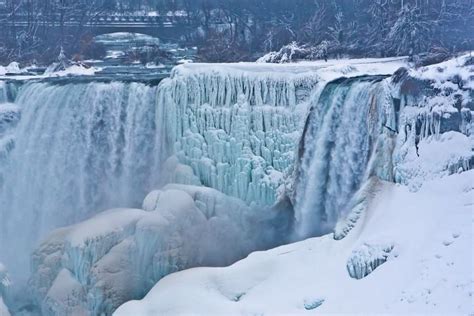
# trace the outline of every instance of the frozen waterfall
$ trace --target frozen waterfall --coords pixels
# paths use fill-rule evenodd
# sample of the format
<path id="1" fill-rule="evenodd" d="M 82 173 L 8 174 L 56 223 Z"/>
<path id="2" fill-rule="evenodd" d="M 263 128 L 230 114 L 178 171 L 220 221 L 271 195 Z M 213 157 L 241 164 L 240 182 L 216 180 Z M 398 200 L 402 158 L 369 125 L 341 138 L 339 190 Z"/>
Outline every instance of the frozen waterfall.
<path id="1" fill-rule="evenodd" d="M 115 207 L 138 207 L 147 193 L 156 187 L 159 177 L 160 154 L 159 129 L 156 125 L 156 88 L 137 83 L 101 83 L 56 85 L 45 83 L 27 83 L 19 91 L 15 103 L 21 110 L 22 117 L 13 134 L 14 147 L 0 167 L 0 176 L 3 172 L 4 184 L 0 189 L 1 244 L 0 252 L 13 272 L 25 270 L 28 261 L 26 256 L 44 234 L 55 228 L 85 220 L 99 211 Z"/>

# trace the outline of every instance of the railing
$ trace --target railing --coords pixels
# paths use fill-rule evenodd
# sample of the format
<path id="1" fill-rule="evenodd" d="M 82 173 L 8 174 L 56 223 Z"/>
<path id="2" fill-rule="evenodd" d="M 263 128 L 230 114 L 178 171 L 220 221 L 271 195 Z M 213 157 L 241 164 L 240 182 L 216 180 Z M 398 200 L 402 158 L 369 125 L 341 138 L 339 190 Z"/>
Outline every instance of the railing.
<path id="1" fill-rule="evenodd" d="M 41 15 L 30 15 L 23 14 L 13 16 L 9 14 L 0 14 L 0 24 L 6 24 L 20 26 L 26 26 L 32 24 L 62 25 L 69 26 L 75 26 L 82 25 L 100 27 L 142 27 L 151 26 L 172 27 L 185 24 L 188 22 L 186 17 L 178 16 L 145 16 L 123 15 L 99 15 L 94 17 L 74 15 L 69 15 L 61 17 L 61 15 L 57 14 L 45 16 Z"/>

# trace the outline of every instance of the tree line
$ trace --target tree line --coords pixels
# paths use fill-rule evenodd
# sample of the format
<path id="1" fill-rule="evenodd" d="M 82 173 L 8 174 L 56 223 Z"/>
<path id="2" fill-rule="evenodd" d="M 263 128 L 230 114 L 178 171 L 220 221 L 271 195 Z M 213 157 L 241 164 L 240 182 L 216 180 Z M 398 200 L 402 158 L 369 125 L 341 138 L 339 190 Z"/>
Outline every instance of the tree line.
<path id="1" fill-rule="evenodd" d="M 414 55 L 435 51 L 447 54 L 474 48 L 474 0 L 256 0 L 5 0 L 2 17 L 9 22 L 0 35 L 0 59 L 30 60 L 34 58 L 47 60 L 53 58 L 63 46 L 68 54 L 91 55 L 96 51 L 90 30 L 84 27 L 88 21 L 99 15 L 142 14 L 153 12 L 160 14 L 181 14 L 195 31 L 182 38 L 183 44 L 198 46 L 200 58 L 205 61 L 228 61 L 253 60 L 269 51 L 280 51 L 280 57 L 323 58 L 335 56 L 349 56 L 353 57 Z M 65 28 L 64 23 L 71 14 L 79 18 L 76 28 Z M 20 16 L 27 17 L 28 25 L 19 27 L 14 22 Z"/>

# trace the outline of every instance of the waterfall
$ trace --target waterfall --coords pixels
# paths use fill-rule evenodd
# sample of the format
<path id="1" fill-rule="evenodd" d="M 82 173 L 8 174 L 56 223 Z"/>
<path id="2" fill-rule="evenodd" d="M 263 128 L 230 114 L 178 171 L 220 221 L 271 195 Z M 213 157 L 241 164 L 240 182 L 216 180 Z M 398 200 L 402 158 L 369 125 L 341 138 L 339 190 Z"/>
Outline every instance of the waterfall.
<path id="1" fill-rule="evenodd" d="M 350 211 L 350 199 L 368 176 L 367 170 L 374 144 L 382 128 L 382 124 L 387 124 L 385 112 L 386 101 L 383 82 L 381 77 L 362 77 L 349 79 L 340 79 L 328 84 L 320 95 L 318 100 L 313 106 L 307 120 L 304 134 L 300 146 L 300 161 L 298 167 L 295 188 L 295 207 L 296 227 L 298 238 L 305 238 L 312 236 L 325 234 L 333 230 L 338 219 Z"/>
<path id="2" fill-rule="evenodd" d="M 137 83 L 72 83 L 61 85 L 42 83 L 27 83 L 19 91 L 15 103 L 21 110 L 21 119 L 14 131 L 14 148 L 0 167 L 0 173 L 4 179 L 0 192 L 0 242 L 0 254 L 12 270 L 26 271 L 28 261 L 26 256 L 45 234 L 55 228 L 79 222 L 102 210 L 117 207 L 139 207 L 146 194 L 157 186 L 159 180 L 160 152 L 160 129 L 156 122 L 157 109 L 156 102 L 156 88 Z"/>
<path id="3" fill-rule="evenodd" d="M 0 104 L 3 103 L 7 102 L 8 100 L 7 87 L 7 83 L 2 81 L 0 81 Z"/>

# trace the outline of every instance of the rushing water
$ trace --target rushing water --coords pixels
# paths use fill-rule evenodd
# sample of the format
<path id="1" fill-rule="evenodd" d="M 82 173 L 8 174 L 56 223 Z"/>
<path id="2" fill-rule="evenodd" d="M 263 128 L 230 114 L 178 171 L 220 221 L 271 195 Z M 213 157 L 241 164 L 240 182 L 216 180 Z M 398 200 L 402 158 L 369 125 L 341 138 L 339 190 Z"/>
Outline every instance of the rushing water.
<path id="1" fill-rule="evenodd" d="M 14 133 L 14 148 L 0 168 L 4 178 L 3 185 L 0 189 L 0 227 L 1 235 L 0 254 L 11 270 L 25 271 L 28 260 L 27 255 L 45 234 L 55 228 L 81 221 L 102 210 L 117 207 L 139 207 L 146 193 L 155 188 L 159 180 L 160 151 L 159 132 L 155 122 L 156 108 L 156 88 L 143 84 L 103 83 L 54 85 L 45 83 L 28 83 L 20 89 L 15 103 L 21 108 L 22 118 Z"/>
<path id="2" fill-rule="evenodd" d="M 296 214 L 298 239 L 323 234 L 332 231 L 338 219 L 350 211 L 350 199 L 367 177 L 368 164 L 373 148 L 373 143 L 380 131 L 383 114 L 380 100 L 383 95 L 379 77 L 366 77 L 364 78 L 340 79 L 327 85 L 314 105 L 307 120 L 305 131 L 300 150 L 301 154 L 296 187 Z"/>

